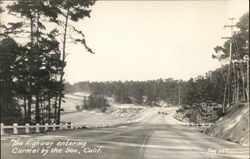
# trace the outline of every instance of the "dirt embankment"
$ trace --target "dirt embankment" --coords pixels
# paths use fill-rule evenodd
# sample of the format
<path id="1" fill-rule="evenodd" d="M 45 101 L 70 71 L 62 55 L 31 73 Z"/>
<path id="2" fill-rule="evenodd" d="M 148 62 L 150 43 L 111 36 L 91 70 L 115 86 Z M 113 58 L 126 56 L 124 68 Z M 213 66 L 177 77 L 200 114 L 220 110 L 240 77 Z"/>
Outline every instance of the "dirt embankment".
<path id="1" fill-rule="evenodd" d="M 237 143 L 238 143 L 244 146 L 249 146 L 249 103 L 239 103 L 232 106 L 232 107 L 226 115 L 222 117 L 211 127 L 207 129 L 205 133 L 211 136 L 213 136 L 227 140 Z"/>

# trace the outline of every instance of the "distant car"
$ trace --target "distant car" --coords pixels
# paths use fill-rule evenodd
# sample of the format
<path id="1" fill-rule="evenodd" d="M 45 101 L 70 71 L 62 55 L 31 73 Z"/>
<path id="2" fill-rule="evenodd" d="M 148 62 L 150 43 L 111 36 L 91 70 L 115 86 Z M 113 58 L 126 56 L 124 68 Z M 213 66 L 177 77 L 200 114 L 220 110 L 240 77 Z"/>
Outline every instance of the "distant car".
<path id="1" fill-rule="evenodd" d="M 161 111 L 158 111 L 158 114 L 161 114 Z"/>
<path id="2" fill-rule="evenodd" d="M 165 111 L 165 115 L 168 115 L 167 111 L 166 113 Z"/>

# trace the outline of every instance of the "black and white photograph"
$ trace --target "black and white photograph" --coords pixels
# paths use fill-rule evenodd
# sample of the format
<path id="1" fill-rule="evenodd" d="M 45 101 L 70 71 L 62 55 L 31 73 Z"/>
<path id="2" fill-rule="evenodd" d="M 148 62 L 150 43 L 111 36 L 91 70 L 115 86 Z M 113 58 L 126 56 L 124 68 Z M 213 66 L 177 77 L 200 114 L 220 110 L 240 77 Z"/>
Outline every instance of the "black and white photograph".
<path id="1" fill-rule="evenodd" d="M 0 105 L 1 115 L 0 119 L 1 137 L 1 159 L 250 159 L 249 144 L 249 31 L 249 0 L 0 0 Z"/>

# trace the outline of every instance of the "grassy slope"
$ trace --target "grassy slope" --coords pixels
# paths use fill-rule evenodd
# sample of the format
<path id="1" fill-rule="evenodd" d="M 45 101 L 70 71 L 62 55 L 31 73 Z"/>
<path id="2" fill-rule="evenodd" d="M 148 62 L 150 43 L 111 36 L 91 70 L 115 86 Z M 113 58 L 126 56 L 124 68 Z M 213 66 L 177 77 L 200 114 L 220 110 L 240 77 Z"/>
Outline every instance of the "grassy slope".
<path id="1" fill-rule="evenodd" d="M 249 103 L 242 103 L 240 104 L 236 104 L 232 106 L 232 107 L 227 114 L 218 120 L 212 127 L 207 129 L 206 134 L 217 137 L 227 140 L 238 143 L 244 146 L 249 146 Z"/>
<path id="2" fill-rule="evenodd" d="M 98 125 L 107 124 L 115 125 L 129 121 L 133 121 L 142 117 L 148 114 L 151 110 L 150 108 L 146 108 L 138 105 L 128 104 L 119 104 L 112 102 L 110 102 L 111 106 L 107 109 L 106 113 L 103 113 L 98 110 L 89 111 L 85 110 L 80 112 L 76 111 L 75 105 L 81 105 L 83 97 L 83 95 L 89 95 L 87 94 L 82 92 L 78 92 L 76 93 L 70 94 L 66 94 L 65 97 L 65 103 L 61 104 L 65 111 L 62 114 L 62 121 L 67 122 L 79 123 L 90 124 Z"/>

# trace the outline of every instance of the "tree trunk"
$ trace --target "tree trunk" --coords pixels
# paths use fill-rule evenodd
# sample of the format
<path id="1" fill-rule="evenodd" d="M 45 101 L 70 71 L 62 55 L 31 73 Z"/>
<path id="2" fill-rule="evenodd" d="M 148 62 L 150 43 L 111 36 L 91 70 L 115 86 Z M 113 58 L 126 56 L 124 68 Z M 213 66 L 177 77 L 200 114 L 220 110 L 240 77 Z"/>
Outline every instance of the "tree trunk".
<path id="1" fill-rule="evenodd" d="M 237 99 L 236 97 L 237 103 L 239 101 L 240 97 L 240 80 L 239 82 L 240 78 L 240 75 L 238 70 L 237 73 L 238 80 L 237 85 Z"/>
<path id="2" fill-rule="evenodd" d="M 227 76 L 227 78 L 224 90 L 223 99 L 222 111 L 223 115 L 226 111 L 226 99 L 227 93 L 228 89 L 227 91 L 228 85 L 229 76 Z"/>
<path id="3" fill-rule="evenodd" d="M 51 123 L 51 100 L 49 95 L 48 100 L 48 123 Z"/>
<path id="4" fill-rule="evenodd" d="M 234 86 L 233 93 L 233 98 L 232 102 L 234 103 L 238 101 L 236 101 L 237 99 L 237 85 L 236 72 L 235 64 L 233 64 L 233 82 Z"/>
<path id="5" fill-rule="evenodd" d="M 60 124 L 61 108 L 62 95 L 64 94 L 62 94 L 63 88 L 63 82 L 64 72 L 65 64 L 64 66 L 66 55 L 66 50 L 65 52 L 66 47 L 66 43 L 67 37 L 66 39 L 67 34 L 67 30 L 69 17 L 69 8 L 68 8 L 65 18 L 64 34 L 63 39 L 63 43 L 62 58 L 63 65 L 61 69 L 60 79 L 61 87 L 62 87 L 59 94 L 58 108 L 57 117 L 57 124 Z"/>
<path id="6" fill-rule="evenodd" d="M 30 92 L 29 91 L 28 98 L 28 106 L 27 119 L 28 122 L 31 123 L 31 110 L 32 100 L 32 96 Z"/>
<path id="7" fill-rule="evenodd" d="M 40 94 L 40 108 L 41 112 L 40 110 L 41 114 L 40 112 L 41 116 L 41 121 L 44 125 L 45 121 L 45 114 L 46 116 L 45 108 L 46 104 L 44 99 L 42 94 L 41 96 Z"/>
<path id="8" fill-rule="evenodd" d="M 242 99 L 244 102 L 246 98 L 245 93 L 245 79 L 243 67 L 241 62 L 240 64 L 240 70 L 242 78 Z"/>
<path id="9" fill-rule="evenodd" d="M 57 106 L 58 96 L 55 97 L 54 110 L 54 123 L 58 122 L 57 121 Z"/>
<path id="10" fill-rule="evenodd" d="M 36 91 L 36 123 L 40 123 L 41 119 L 39 118 L 41 118 L 40 103 L 40 94 L 39 77 L 37 77 L 36 80 L 36 86 L 37 84 Z M 36 22 L 37 23 L 36 30 L 36 46 L 37 50 L 36 51 L 40 50 L 39 49 L 39 20 L 40 16 L 38 11 L 37 13 Z M 39 70 L 39 66 L 40 65 L 36 64 L 36 69 L 34 70 L 38 72 Z M 39 54 L 38 56 L 39 52 L 38 52 L 36 57 L 38 60 Z"/>
<path id="11" fill-rule="evenodd" d="M 28 108 L 27 117 L 28 117 L 27 119 L 30 124 L 31 122 L 31 113 L 32 97 L 32 90 L 31 86 L 32 84 L 30 74 L 28 77 L 27 88 L 28 86 L 27 90 L 28 98 L 27 96 L 28 100 L 27 98 L 28 102 L 27 100 L 28 104 Z M 31 33 L 30 31 L 31 42 L 31 46 L 33 49 L 34 40 L 33 29 L 34 25 L 33 23 L 33 19 L 34 18 L 30 17 Z"/>
<path id="12" fill-rule="evenodd" d="M 36 117 L 35 120 L 36 118 L 36 123 L 40 123 L 40 108 L 39 101 L 40 101 L 39 97 L 39 93 L 37 91 L 36 96 L 36 106 L 35 111 L 36 109 L 35 113 L 36 111 Z"/>
<path id="13" fill-rule="evenodd" d="M 26 123 L 27 121 L 27 107 L 26 98 L 26 94 L 24 97 L 24 106 L 23 104 L 24 110 L 24 117 Z"/>
<path id="14" fill-rule="evenodd" d="M 248 55 L 250 55 L 248 51 L 247 67 L 247 86 L 246 90 L 247 100 L 249 103 L 249 88 L 250 90 L 249 85 L 249 77 L 250 79 L 249 74 L 250 69 L 249 60 L 250 56 Z"/>

